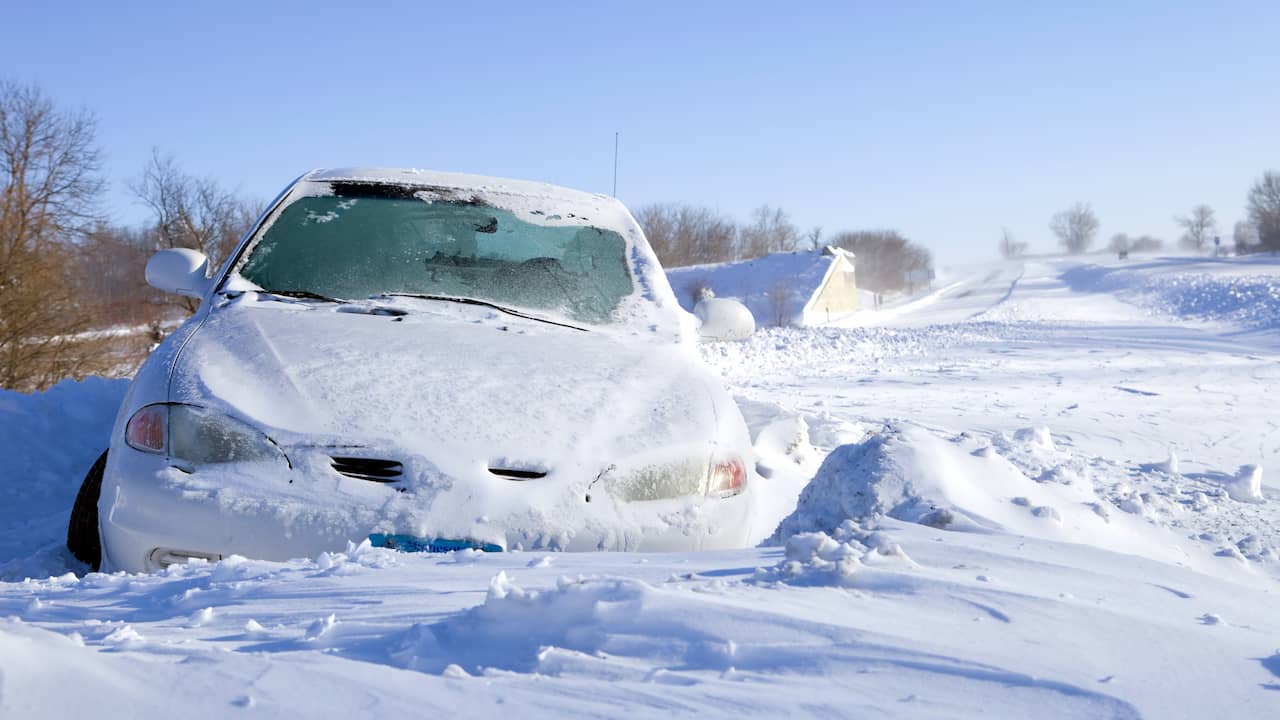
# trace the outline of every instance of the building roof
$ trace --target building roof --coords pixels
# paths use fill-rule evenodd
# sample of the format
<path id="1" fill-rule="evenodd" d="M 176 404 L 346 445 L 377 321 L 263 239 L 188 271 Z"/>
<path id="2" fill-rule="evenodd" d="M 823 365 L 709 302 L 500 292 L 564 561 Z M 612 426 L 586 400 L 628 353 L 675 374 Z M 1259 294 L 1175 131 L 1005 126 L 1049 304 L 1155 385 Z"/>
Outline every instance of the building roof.
<path id="1" fill-rule="evenodd" d="M 667 269 L 667 276 L 679 303 L 685 309 L 691 311 L 697 300 L 695 293 L 699 287 L 709 287 L 717 297 L 726 297 L 740 300 L 750 309 L 758 325 L 778 325 L 779 303 L 777 297 L 786 298 L 781 304 L 786 324 L 802 324 L 804 311 L 825 280 L 833 264 L 845 260 L 853 267 L 854 255 L 846 250 L 829 246 L 820 249 L 772 254 L 750 260 L 715 264 L 698 265 Z"/>

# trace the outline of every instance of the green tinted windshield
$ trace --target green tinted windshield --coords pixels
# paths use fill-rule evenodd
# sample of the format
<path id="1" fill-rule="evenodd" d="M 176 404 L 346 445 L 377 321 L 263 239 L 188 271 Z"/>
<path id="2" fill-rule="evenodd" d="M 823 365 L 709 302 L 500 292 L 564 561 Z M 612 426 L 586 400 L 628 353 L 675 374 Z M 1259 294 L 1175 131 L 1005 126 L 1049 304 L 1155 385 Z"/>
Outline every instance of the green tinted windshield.
<path id="1" fill-rule="evenodd" d="M 546 311 L 585 323 L 602 324 L 609 322 L 621 299 L 634 289 L 625 258 L 625 240 L 614 231 L 587 226 L 533 224 L 520 219 L 510 211 L 476 202 L 414 197 L 412 190 L 390 186 L 345 187 L 335 182 L 333 196 L 304 197 L 286 206 L 257 242 L 239 268 L 240 275 L 265 290 L 312 293 L 339 299 L 361 299 L 385 293 L 410 293 L 472 298 L 515 308 Z"/>

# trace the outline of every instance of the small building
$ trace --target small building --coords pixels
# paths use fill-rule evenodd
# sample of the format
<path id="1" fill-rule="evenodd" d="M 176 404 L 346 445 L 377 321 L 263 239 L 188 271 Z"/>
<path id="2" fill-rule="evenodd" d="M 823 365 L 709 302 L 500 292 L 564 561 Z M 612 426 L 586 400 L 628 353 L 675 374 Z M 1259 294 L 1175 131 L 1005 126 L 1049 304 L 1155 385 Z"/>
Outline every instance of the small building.
<path id="1" fill-rule="evenodd" d="M 717 297 L 733 298 L 742 302 L 750 309 L 758 326 L 819 325 L 843 318 L 857 311 L 859 306 L 853 253 L 828 245 L 822 249 L 772 254 L 750 260 L 667 269 L 667 276 L 681 306 L 690 312 L 705 290 L 710 290 Z"/>

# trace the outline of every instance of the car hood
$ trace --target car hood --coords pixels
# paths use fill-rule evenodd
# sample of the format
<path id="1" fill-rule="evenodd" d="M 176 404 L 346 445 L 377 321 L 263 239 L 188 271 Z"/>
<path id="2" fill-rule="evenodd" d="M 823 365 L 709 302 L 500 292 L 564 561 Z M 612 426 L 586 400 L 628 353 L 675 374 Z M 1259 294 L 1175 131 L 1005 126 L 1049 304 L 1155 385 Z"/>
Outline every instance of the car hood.
<path id="1" fill-rule="evenodd" d="M 214 309 L 180 353 L 171 384 L 170 399 L 215 407 L 259 425 L 281 446 L 353 446 L 352 455 L 384 452 L 426 459 L 446 475 L 458 478 L 495 465 L 591 473 L 618 459 L 677 446 L 713 443 L 729 397 L 687 347 L 602 331 L 585 332 L 505 315 L 486 308 L 431 302 L 407 314 L 387 314 L 388 308 L 266 301 L 250 293 Z"/>

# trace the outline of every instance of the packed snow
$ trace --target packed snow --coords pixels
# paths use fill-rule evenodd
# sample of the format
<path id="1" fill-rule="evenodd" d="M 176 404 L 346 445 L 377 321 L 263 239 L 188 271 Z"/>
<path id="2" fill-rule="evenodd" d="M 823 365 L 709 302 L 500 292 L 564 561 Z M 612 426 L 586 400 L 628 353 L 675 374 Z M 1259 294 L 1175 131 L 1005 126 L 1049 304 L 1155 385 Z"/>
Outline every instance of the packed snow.
<path id="1" fill-rule="evenodd" d="M 1279 262 L 1272 259 L 1141 258 L 1124 263 L 1098 258 L 1040 259 L 955 271 L 936 290 L 826 327 L 764 329 L 745 342 L 704 344 L 702 357 L 727 380 L 749 425 L 758 458 L 757 547 L 712 552 L 653 554 L 459 551 L 442 555 L 399 553 L 364 543 L 285 563 L 232 558 L 177 566 L 152 575 L 88 573 L 61 548 L 67 515 L 81 478 L 103 447 L 126 383 L 119 380 L 68 381 L 40 395 L 0 394 L 0 717 L 314 717 L 459 715 L 485 717 L 714 715 L 844 717 L 1271 717 L 1280 705 L 1280 496 L 1272 469 L 1280 466 Z"/>

